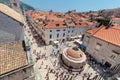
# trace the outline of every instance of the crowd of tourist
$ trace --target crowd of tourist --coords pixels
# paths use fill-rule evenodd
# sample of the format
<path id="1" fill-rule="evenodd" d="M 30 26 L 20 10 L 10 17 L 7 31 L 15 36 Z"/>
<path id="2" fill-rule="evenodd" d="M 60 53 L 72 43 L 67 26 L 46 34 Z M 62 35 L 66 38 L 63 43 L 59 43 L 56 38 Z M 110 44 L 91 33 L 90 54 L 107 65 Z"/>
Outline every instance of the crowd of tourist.
<path id="1" fill-rule="evenodd" d="M 48 65 L 46 65 L 44 69 L 47 69 L 46 77 L 45 75 L 46 80 L 51 80 L 49 78 L 49 74 L 54 74 L 56 78 L 55 80 L 69 80 L 67 79 L 72 80 L 76 79 L 74 78 L 78 76 L 76 75 L 80 75 L 80 73 L 78 72 L 69 73 L 69 69 L 68 71 L 65 71 L 61 70 L 62 66 L 60 64 L 59 59 L 58 61 L 59 57 L 61 47 L 60 49 L 59 46 L 57 51 L 54 51 L 57 49 L 53 48 L 50 55 L 51 58 L 55 57 L 56 59 L 52 62 L 53 64 L 52 63 L 53 67 L 51 67 Z M 46 53 L 41 53 L 41 50 L 38 54 L 38 51 L 37 53 L 35 49 L 33 52 L 33 54 L 35 54 L 37 58 L 36 59 L 36 63 L 39 59 L 43 59 L 43 57 L 46 61 L 48 58 L 48 57 Z M 93 73 L 85 73 L 81 76 L 84 78 L 82 79 L 87 78 L 87 80 L 90 80 L 90 78 L 92 74 Z M 43 61 L 42 61 L 40 66 L 39 69 L 42 69 L 42 66 L 45 65 Z M 47 50 L 45 46 L 44 49 L 45 52 Z"/>
<path id="2" fill-rule="evenodd" d="M 95 79 L 99 76 L 96 74 L 96 76 L 91 79 L 92 73 L 83 73 L 82 76 L 79 72 L 75 72 L 69 73 L 69 69 L 67 72 L 67 70 L 65 71 L 63 70 L 61 65 L 59 61 L 59 54 L 61 53 L 60 50 L 61 52 L 61 47 L 59 46 L 64 45 L 69 46 L 69 44 L 64 43 L 63 45 L 62 43 L 60 44 L 56 47 L 57 46 L 53 46 L 53 50 L 52 48 L 51 52 L 48 53 L 47 51 L 48 47 L 47 49 L 46 46 L 44 46 L 43 51 L 44 52 L 40 51 L 37 51 L 35 48 L 32 53 L 33 54 L 36 56 L 35 64 L 36 62 L 37 64 L 38 60 L 42 60 L 40 65 L 39 66 L 39 70 L 42 69 L 43 65 L 45 65 L 44 69 L 48 70 L 47 71 L 46 75 L 45 73 L 45 78 L 46 80 L 50 80 L 49 77 L 50 79 L 49 75 L 51 74 L 54 74 L 55 76 L 55 80 L 74 80 L 79 74 L 83 79 L 84 80 L 86 78 L 88 80 L 97 80 Z M 47 60 L 51 58 L 52 60 L 54 56 L 55 61 L 54 59 L 53 62 L 51 59 L 52 67 L 49 65 L 44 64 L 44 60 Z M 30 44 L 31 46 L 34 45 L 35 41 L 33 38 L 31 43 L 30 41 Z M 33 35 L 29 32 L 31 31 L 28 31 L 30 37 L 31 36 Z M 96 63 L 92 62 L 93 65 Z M 90 59 L 92 59 L 91 57 Z"/>

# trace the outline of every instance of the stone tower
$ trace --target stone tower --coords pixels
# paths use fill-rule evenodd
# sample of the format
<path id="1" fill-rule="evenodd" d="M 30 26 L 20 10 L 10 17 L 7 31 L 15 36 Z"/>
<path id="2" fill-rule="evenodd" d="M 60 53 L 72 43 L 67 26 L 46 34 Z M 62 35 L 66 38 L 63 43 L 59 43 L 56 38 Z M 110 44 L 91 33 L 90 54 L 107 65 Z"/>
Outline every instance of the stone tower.
<path id="1" fill-rule="evenodd" d="M 10 0 L 11 8 L 12 8 L 16 11 L 20 13 L 21 11 L 20 12 L 20 7 L 19 0 Z"/>

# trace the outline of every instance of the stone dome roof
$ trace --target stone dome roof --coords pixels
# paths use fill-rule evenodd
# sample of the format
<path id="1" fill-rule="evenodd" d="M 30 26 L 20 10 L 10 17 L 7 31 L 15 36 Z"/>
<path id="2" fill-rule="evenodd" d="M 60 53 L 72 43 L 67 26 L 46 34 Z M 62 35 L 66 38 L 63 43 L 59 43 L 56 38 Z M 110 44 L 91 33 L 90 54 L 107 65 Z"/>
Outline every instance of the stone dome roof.
<path id="1" fill-rule="evenodd" d="M 81 58 L 83 56 L 83 52 L 77 48 L 75 47 L 71 48 L 68 48 L 66 52 L 67 52 L 67 55 L 73 58 Z"/>

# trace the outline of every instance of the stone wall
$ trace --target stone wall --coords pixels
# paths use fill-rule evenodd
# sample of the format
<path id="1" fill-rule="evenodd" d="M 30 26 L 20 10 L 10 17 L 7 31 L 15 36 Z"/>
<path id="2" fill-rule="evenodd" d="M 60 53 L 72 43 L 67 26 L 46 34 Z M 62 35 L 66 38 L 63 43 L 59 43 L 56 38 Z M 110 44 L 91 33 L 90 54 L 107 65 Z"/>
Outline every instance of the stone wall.
<path id="1" fill-rule="evenodd" d="M 19 70 L 11 74 L 7 73 L 10 74 L 3 77 L 0 76 L 0 80 L 28 80 L 32 77 L 34 72 L 33 71 L 33 66 L 32 66 L 25 68 L 21 70 Z"/>
<path id="2" fill-rule="evenodd" d="M 92 37 L 91 37 L 87 45 L 87 47 L 86 52 L 87 52 L 93 56 L 97 61 L 103 63 L 101 64 L 106 64 L 104 63 L 109 62 L 111 64 L 111 68 L 118 64 L 120 64 L 119 60 L 120 62 L 120 55 L 119 55 L 115 53 L 114 52 L 114 51 L 120 53 L 120 46 L 117 46 L 108 42 L 102 40 Z M 99 50 L 96 50 L 96 48 L 97 44 L 101 44 L 101 46 Z M 110 56 L 113 56 L 111 55 L 116 56 L 114 58 Z"/>

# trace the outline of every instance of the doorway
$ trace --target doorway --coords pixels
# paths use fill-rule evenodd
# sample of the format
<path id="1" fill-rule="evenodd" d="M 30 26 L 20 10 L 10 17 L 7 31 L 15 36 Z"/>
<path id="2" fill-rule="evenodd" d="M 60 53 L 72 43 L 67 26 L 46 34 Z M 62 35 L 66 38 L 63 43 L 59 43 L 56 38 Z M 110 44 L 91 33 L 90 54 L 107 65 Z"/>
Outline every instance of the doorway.
<path id="1" fill-rule="evenodd" d="M 105 62 L 105 66 L 109 68 L 111 67 L 111 64 L 109 62 Z"/>

